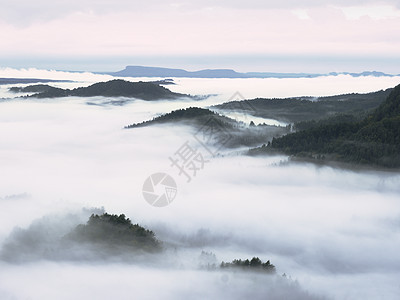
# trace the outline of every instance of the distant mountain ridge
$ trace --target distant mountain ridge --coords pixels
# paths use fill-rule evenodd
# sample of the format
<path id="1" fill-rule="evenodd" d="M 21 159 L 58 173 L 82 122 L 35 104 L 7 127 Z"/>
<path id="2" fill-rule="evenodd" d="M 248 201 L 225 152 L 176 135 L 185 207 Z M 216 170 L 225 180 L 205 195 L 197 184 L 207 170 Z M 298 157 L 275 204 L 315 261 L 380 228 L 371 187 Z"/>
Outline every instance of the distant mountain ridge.
<path id="1" fill-rule="evenodd" d="M 376 77 L 389 76 L 387 77 L 400 76 L 374 71 L 366 71 L 359 73 L 343 72 L 337 73 L 338 72 L 325 73 L 288 73 L 266 72 L 251 72 L 243 73 L 237 72 L 231 69 L 207 69 L 196 71 L 189 71 L 181 69 L 157 67 L 137 66 L 128 66 L 123 70 L 115 72 L 102 73 L 118 77 L 175 77 L 198 78 L 312 78 L 324 76 L 328 76 L 349 75 L 354 77 L 367 76 L 372 76 Z"/>
<path id="2" fill-rule="evenodd" d="M 177 69 L 156 67 L 134 66 L 127 66 L 125 69 L 117 72 L 109 73 L 108 74 L 113 76 L 130 77 L 181 77 L 204 78 L 240 78 L 244 75 L 233 70 L 227 69 L 209 69 L 197 71 L 187 71 L 183 69 Z"/>

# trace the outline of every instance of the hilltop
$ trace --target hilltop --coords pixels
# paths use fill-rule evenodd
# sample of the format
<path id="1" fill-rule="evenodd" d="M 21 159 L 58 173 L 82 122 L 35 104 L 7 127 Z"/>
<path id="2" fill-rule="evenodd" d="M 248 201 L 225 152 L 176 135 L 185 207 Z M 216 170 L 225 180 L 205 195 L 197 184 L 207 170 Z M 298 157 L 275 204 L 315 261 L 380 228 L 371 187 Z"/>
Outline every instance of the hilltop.
<path id="1" fill-rule="evenodd" d="M 95 96 L 114 97 L 120 97 L 135 98 L 145 100 L 174 99 L 182 97 L 192 97 L 184 94 L 175 93 L 157 83 L 149 82 L 133 82 L 122 80 L 112 80 L 107 82 L 102 82 L 96 83 L 87 87 L 83 87 L 72 89 L 64 89 L 48 86 L 39 85 L 27 87 L 21 90 L 16 89 L 13 91 L 25 91 L 23 92 L 31 91 L 35 92 L 35 88 L 38 92 L 28 97 L 43 98 L 53 98 L 73 96 L 80 97 L 91 97 Z"/>
<path id="2" fill-rule="evenodd" d="M 37 85 L 32 85 L 24 87 L 13 87 L 9 88 L 9 91 L 15 93 L 43 93 L 51 90 L 56 88 L 46 84 L 35 84 Z"/>
<path id="3" fill-rule="evenodd" d="M 92 214 L 86 224 L 81 224 L 64 237 L 68 240 L 82 244 L 93 244 L 98 246 L 113 253 L 118 253 L 123 250 L 136 251 L 156 252 L 161 250 L 161 243 L 156 238 L 154 232 L 143 227 L 138 224 L 132 224 L 131 220 L 123 214 L 115 215 L 104 213 L 100 215 L 96 214 Z"/>
<path id="4" fill-rule="evenodd" d="M 141 123 L 132 124 L 125 127 L 126 129 L 148 126 L 158 124 L 170 123 L 177 122 L 185 122 L 189 123 L 193 125 L 200 125 L 205 123 L 210 117 L 217 118 L 224 127 L 232 129 L 236 124 L 235 120 L 229 118 L 218 114 L 208 109 L 201 108 L 197 107 L 190 107 L 190 108 L 174 110 L 169 113 L 156 117 L 151 120 L 145 121 Z"/>
<path id="5" fill-rule="evenodd" d="M 243 146 L 255 146 L 267 140 L 272 140 L 272 137 L 281 136 L 287 133 L 289 129 L 288 127 L 272 126 L 267 125 L 249 126 L 208 109 L 195 107 L 176 110 L 141 123 L 132 124 L 125 127 L 126 129 L 130 129 L 156 125 L 162 125 L 175 124 L 188 125 L 194 128 L 198 133 L 209 130 L 213 135 L 213 141 L 220 146 L 231 148 Z"/>

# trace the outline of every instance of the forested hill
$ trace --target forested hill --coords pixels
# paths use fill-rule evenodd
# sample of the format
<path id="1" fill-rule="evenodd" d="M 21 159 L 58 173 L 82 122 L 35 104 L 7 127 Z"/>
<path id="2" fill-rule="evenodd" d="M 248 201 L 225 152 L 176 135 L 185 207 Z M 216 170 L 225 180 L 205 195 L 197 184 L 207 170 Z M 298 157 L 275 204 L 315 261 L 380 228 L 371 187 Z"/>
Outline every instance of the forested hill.
<path id="1" fill-rule="evenodd" d="M 277 152 L 282 152 L 291 155 L 324 160 L 329 159 L 347 162 L 351 163 L 364 164 L 394 168 L 400 168 L 400 85 L 398 85 L 391 92 L 387 98 L 380 106 L 364 119 L 359 121 L 334 122 L 330 125 L 325 122 L 316 122 L 315 125 L 307 129 L 278 138 L 273 139 L 268 145 L 260 148 L 250 150 L 250 154 L 255 154 Z"/>
<path id="2" fill-rule="evenodd" d="M 387 98 L 392 89 L 390 89 L 364 94 L 347 94 L 324 97 L 299 97 L 283 99 L 268 99 L 260 98 L 248 100 L 228 102 L 214 107 L 221 111 L 238 111 L 259 117 L 274 119 L 288 123 L 292 123 L 313 120 L 319 120 L 333 116 L 336 114 L 348 114 L 355 115 L 364 114 L 375 109 Z"/>
<path id="3" fill-rule="evenodd" d="M 140 250 L 148 252 L 156 252 L 161 250 L 161 242 L 156 239 L 154 232 L 146 229 L 138 224 L 133 224 L 129 218 L 126 218 L 124 214 L 118 215 L 112 215 L 107 213 L 101 214 L 103 215 L 92 214 L 87 223 L 79 225 L 67 235 L 64 237 L 70 240 L 84 244 L 95 244 L 114 252 L 124 250 L 123 248 L 126 247 L 131 251 L 136 251 Z"/>
<path id="4" fill-rule="evenodd" d="M 147 82 L 131 82 L 123 80 L 113 80 L 106 82 L 101 82 L 85 87 L 76 88 L 71 90 L 52 87 L 48 87 L 44 90 L 29 97 L 44 98 L 50 98 L 74 96 L 81 97 L 91 97 L 95 96 L 114 97 L 124 97 L 141 99 L 146 100 L 173 99 L 184 97 L 191 97 L 188 95 L 175 93 L 166 88 L 155 83 Z"/>
<path id="5" fill-rule="evenodd" d="M 151 120 L 145 121 L 141 123 L 133 124 L 127 126 L 124 128 L 130 128 L 143 127 L 152 125 L 157 124 L 172 123 L 177 122 L 186 122 L 199 125 L 203 125 L 212 117 L 216 119 L 225 127 L 232 128 L 237 126 L 235 120 L 229 118 L 218 114 L 208 109 L 201 108 L 195 107 L 191 107 L 184 109 L 179 109 L 163 115 L 156 117 Z"/>
<path id="6" fill-rule="evenodd" d="M 272 140 L 272 137 L 281 136 L 287 133 L 289 129 L 288 127 L 261 125 L 247 125 L 230 118 L 207 109 L 195 107 L 191 107 L 184 109 L 179 109 L 144 122 L 129 125 L 124 128 L 129 129 L 151 126 L 154 125 L 168 125 L 172 124 L 179 125 L 188 125 L 194 128 L 197 133 L 202 135 L 209 129 L 213 136 L 210 141 L 214 146 L 218 144 L 218 148 L 232 148 L 245 146 L 248 147 L 253 147 L 267 141 Z"/>

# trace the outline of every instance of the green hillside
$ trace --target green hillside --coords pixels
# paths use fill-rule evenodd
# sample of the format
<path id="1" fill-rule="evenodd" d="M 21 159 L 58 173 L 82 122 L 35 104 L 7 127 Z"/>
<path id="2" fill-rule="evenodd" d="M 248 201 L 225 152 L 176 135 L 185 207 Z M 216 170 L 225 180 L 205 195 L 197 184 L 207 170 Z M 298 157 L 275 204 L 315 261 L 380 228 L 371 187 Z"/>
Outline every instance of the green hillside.
<path id="1" fill-rule="evenodd" d="M 253 115 L 258 117 L 274 119 L 287 123 L 293 123 L 314 120 L 321 120 L 339 114 L 345 114 L 358 115 L 375 109 L 387 98 L 391 91 L 390 89 L 384 91 L 380 91 L 364 94 L 347 94 L 325 97 L 300 97 L 280 99 L 271 99 L 259 98 L 250 100 L 236 101 L 224 103 L 216 106 L 219 111 L 238 111 L 249 115 Z"/>
<path id="2" fill-rule="evenodd" d="M 250 150 L 249 154 L 257 154 L 279 152 L 300 157 L 312 158 L 322 160 L 334 160 L 352 163 L 386 167 L 391 168 L 396 168 L 400 167 L 400 85 L 394 88 L 386 99 L 379 107 L 366 117 L 361 120 L 348 118 L 342 122 L 330 122 L 324 121 L 316 122 L 311 126 L 306 129 L 278 138 L 274 138 L 271 143 L 260 148 Z"/>

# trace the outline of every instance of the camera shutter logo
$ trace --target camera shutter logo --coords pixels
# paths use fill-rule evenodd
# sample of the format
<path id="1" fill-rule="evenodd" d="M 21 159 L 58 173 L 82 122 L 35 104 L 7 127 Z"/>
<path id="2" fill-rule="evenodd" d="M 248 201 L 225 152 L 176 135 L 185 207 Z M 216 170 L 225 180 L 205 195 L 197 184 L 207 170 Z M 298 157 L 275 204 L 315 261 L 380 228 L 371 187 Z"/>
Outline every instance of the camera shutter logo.
<path id="1" fill-rule="evenodd" d="M 177 186 L 175 180 L 169 175 L 165 173 L 155 173 L 150 176 L 145 180 L 142 191 L 144 198 L 150 205 L 157 207 L 164 207 L 170 204 L 175 199 L 177 192 Z"/>

